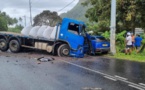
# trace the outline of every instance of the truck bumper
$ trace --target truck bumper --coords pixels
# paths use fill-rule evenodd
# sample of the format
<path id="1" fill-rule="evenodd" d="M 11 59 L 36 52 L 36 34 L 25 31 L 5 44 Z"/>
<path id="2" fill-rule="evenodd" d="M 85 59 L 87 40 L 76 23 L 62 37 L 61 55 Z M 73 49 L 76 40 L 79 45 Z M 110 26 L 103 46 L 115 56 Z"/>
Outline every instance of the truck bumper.
<path id="1" fill-rule="evenodd" d="M 98 48 L 94 51 L 97 53 L 98 52 L 104 53 L 102 52 L 109 52 L 110 50 L 110 48 Z"/>
<path id="2" fill-rule="evenodd" d="M 70 55 L 71 57 L 82 58 L 84 57 L 83 48 L 81 48 L 77 50 L 72 50 L 70 51 Z"/>

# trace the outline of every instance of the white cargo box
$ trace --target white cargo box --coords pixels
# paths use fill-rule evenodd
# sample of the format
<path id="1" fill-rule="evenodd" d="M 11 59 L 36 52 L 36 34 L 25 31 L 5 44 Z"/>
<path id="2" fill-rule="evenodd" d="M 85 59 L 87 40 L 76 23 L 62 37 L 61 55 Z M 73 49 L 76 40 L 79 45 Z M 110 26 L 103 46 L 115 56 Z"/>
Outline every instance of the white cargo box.
<path id="1" fill-rule="evenodd" d="M 30 30 L 34 27 L 30 26 L 26 26 L 28 27 L 24 27 L 21 32 L 22 35 L 29 36 L 29 34 Z"/>
<path id="2" fill-rule="evenodd" d="M 57 27 L 56 25 L 53 29 L 53 30 L 50 36 L 50 40 L 55 40 L 55 38 L 58 39 L 58 35 L 60 31 L 60 26 Z M 57 33 L 57 38 L 56 36 Z M 57 31 L 57 29 L 58 29 L 58 30 Z"/>
<path id="3" fill-rule="evenodd" d="M 30 30 L 29 35 L 30 36 L 31 36 L 35 38 L 37 37 L 37 33 L 40 27 L 41 26 L 35 26 Z"/>
<path id="4" fill-rule="evenodd" d="M 45 31 L 43 33 L 43 37 L 46 39 L 50 40 L 50 36 L 52 32 L 54 27 L 52 27 L 48 26 L 46 30 L 45 28 Z"/>
<path id="5" fill-rule="evenodd" d="M 37 33 L 37 37 L 40 38 L 44 37 L 43 36 L 43 33 L 47 27 L 48 26 L 41 26 L 38 31 Z"/>

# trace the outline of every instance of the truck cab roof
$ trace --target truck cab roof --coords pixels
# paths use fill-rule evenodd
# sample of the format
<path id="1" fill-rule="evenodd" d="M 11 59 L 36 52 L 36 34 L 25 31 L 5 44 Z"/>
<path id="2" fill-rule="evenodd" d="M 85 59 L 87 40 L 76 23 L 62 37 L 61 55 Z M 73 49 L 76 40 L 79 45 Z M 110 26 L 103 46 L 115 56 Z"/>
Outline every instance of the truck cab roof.
<path id="1" fill-rule="evenodd" d="M 86 24 L 82 21 L 72 19 L 68 18 L 63 18 L 63 21 L 61 22 L 72 22 L 76 24 L 80 24 L 84 25 Z"/>

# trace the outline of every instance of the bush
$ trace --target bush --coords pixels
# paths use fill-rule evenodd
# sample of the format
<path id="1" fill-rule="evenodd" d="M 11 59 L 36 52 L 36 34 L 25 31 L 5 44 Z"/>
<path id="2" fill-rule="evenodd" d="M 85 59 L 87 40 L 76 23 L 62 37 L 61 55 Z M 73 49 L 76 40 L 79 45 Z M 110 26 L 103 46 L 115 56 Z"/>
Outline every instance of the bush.
<path id="1" fill-rule="evenodd" d="M 126 30 L 125 30 L 121 32 L 116 34 L 116 47 L 117 51 L 118 51 L 125 48 L 125 43 L 124 42 L 125 38 Z M 110 40 L 110 32 L 109 31 L 105 31 L 102 35 L 103 36 L 108 40 Z"/>
<path id="2" fill-rule="evenodd" d="M 7 23 L 3 17 L 1 15 L 0 18 L 0 31 L 7 31 L 8 30 Z"/>
<path id="3" fill-rule="evenodd" d="M 16 25 L 15 28 L 9 28 L 8 30 L 9 32 L 13 32 L 20 33 L 23 28 L 23 26 L 21 25 Z"/>

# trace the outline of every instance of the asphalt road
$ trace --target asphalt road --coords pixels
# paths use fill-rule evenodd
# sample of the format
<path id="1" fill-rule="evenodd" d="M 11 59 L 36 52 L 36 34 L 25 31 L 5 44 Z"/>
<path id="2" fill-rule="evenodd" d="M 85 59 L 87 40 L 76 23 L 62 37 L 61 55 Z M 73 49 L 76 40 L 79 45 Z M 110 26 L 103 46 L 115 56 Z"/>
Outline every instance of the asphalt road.
<path id="1" fill-rule="evenodd" d="M 84 58 L 80 59 L 72 58 L 63 58 L 55 57 L 54 56 L 55 60 L 47 62 L 43 62 L 39 63 L 36 59 L 43 56 L 43 57 L 47 58 L 48 57 L 54 57 L 52 56 L 46 55 L 42 53 L 43 54 L 31 53 L 24 53 L 14 54 L 8 53 L 10 52 L 4 53 L 0 52 L 0 90 L 145 90 L 144 82 L 145 80 L 145 74 L 143 70 L 144 68 L 141 64 L 142 68 L 137 67 L 139 71 L 133 71 L 130 65 L 131 62 L 125 62 L 118 60 L 120 62 L 116 62 L 116 60 L 110 59 L 106 59 L 106 58 L 102 56 L 92 57 L 88 56 Z M 122 65 L 126 65 L 127 66 L 123 69 Z M 136 62 L 133 62 L 133 65 L 136 65 Z M 135 74 L 132 74 L 132 70 L 133 72 Z M 136 74 L 136 76 L 133 75 Z M 137 75 L 140 74 L 142 75 Z"/>

